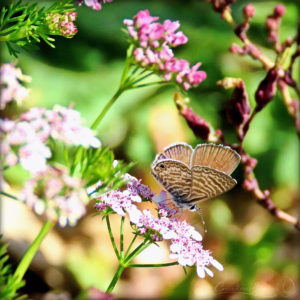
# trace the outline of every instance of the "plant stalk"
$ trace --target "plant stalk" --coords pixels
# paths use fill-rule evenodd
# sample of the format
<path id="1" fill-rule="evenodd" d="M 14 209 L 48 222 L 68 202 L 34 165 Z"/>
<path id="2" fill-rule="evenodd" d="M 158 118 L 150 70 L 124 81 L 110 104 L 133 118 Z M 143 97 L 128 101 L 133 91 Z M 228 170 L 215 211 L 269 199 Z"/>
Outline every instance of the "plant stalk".
<path id="1" fill-rule="evenodd" d="M 18 266 L 13 276 L 16 278 L 17 282 L 20 282 L 22 279 L 29 266 L 40 246 L 42 242 L 48 233 L 54 226 L 55 225 L 52 221 L 48 220 L 47 220 L 41 229 L 39 233 L 33 242 L 25 253 Z"/>

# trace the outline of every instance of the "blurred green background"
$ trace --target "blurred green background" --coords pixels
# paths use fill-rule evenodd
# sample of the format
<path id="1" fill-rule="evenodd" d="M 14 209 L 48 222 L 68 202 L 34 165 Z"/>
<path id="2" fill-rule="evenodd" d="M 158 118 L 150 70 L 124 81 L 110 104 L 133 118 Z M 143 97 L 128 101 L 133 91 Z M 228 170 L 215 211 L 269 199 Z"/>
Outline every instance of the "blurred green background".
<path id="1" fill-rule="evenodd" d="M 114 0 L 113 3 L 103 5 L 102 11 L 98 12 L 84 6 L 78 7 L 78 34 L 72 39 L 56 38 L 55 50 L 41 43 L 39 51 L 21 52 L 18 62 L 24 73 L 32 77 L 30 100 L 26 101 L 24 109 L 34 106 L 52 107 L 56 104 L 67 106 L 73 104 L 86 120 L 86 125 L 91 125 L 105 104 L 117 89 L 128 44 L 125 35 L 121 30 L 123 19 L 133 17 L 139 10 L 149 9 L 151 15 L 159 16 L 161 21 L 165 19 L 180 20 L 182 31 L 189 37 L 189 42 L 175 50 L 175 54 L 194 63 L 201 61 L 208 77 L 199 87 L 190 91 L 191 107 L 216 128 L 222 128 L 228 141 L 235 141 L 234 131 L 226 119 L 224 109 L 231 93 L 217 87 L 216 82 L 225 77 L 242 77 L 246 84 L 250 101 L 253 107 L 255 90 L 266 73 L 258 62 L 232 54 L 228 50 L 231 44 L 239 42 L 229 26 L 212 9 L 210 4 L 199 0 L 139 1 Z M 299 233 L 289 225 L 277 220 L 256 203 L 254 198 L 240 187 L 243 180 L 242 168 L 240 166 L 233 175 L 239 183 L 235 189 L 223 196 L 203 204 L 203 212 L 207 230 L 204 239 L 204 247 L 211 250 L 214 257 L 224 265 L 225 270 L 221 272 L 215 271 L 215 278 L 199 279 L 191 269 L 186 276 L 180 267 L 171 267 L 163 269 L 131 269 L 125 272 L 115 291 L 118 296 L 145 298 L 238 299 L 299 298 L 299 242 Z M 149 87 L 127 92 L 115 103 L 99 127 L 98 134 L 104 145 L 113 149 L 117 159 L 137 162 L 131 174 L 141 178 L 156 191 L 161 190 L 148 173 L 156 152 L 173 142 L 185 141 L 194 146 L 202 141 L 195 138 L 183 120 L 178 115 L 173 100 L 174 87 Z M 57 229 L 45 240 L 40 253 L 26 277 L 28 284 L 24 292 L 37 299 L 51 290 L 64 292 L 74 298 L 92 286 L 105 290 L 115 271 L 116 261 L 104 225 L 99 217 L 94 217 L 92 205 L 90 211 L 75 228 Z M 271 189 L 274 202 L 279 207 L 295 216 L 299 215 L 298 177 L 299 173 L 298 140 L 293 125 L 293 121 L 288 114 L 279 93 L 273 100 L 255 119 L 245 140 L 245 148 L 258 162 L 255 172 L 262 188 Z M 38 230 L 41 220 L 18 203 L 3 204 L 4 231 L 10 242 L 10 250 L 16 261 Z M 256 8 L 256 14 L 252 21 L 249 35 L 270 58 L 274 58 L 264 25 L 265 20 L 279 1 L 252 1 Z M 281 40 L 296 34 L 299 11 L 296 1 L 284 1 L 287 11 L 283 18 L 280 33 Z M 242 21 L 242 9 L 249 1 L 239 1 L 232 5 L 233 15 L 237 22 Z M 193 225 L 203 231 L 199 217 L 189 213 L 187 217 Z M 8 177 L 8 181 L 17 189 L 18 171 L 13 171 Z M 157 260 L 168 261 L 167 244 L 160 249 L 164 254 L 157 254 Z M 299 58 L 293 74 L 299 83 Z M 8 62 L 12 60 L 3 46 L 3 61 Z M 149 259 L 153 252 L 144 255 L 139 263 Z M 25 216 L 25 220 L 16 223 L 16 216 Z M 116 217 L 113 224 L 118 227 L 120 220 Z"/>

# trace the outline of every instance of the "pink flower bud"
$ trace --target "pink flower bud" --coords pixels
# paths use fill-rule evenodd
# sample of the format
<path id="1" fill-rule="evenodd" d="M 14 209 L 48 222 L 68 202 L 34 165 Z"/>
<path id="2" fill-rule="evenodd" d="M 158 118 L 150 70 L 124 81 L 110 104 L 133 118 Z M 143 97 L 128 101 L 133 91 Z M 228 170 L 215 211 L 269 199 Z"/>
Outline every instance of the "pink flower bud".
<path id="1" fill-rule="evenodd" d="M 195 136 L 196 136 L 203 140 L 208 140 L 210 132 L 210 127 L 208 123 L 198 115 L 190 108 L 186 106 L 180 111 L 181 114 L 186 120 L 189 126 L 192 130 Z"/>
<path id="2" fill-rule="evenodd" d="M 255 14 L 255 9 L 254 5 L 250 3 L 251 4 L 247 4 L 244 8 L 243 12 L 245 17 L 248 18 L 252 18 Z"/>
<path id="3" fill-rule="evenodd" d="M 251 111 L 251 110 L 245 85 L 243 81 L 241 80 L 236 86 L 234 90 L 231 98 L 228 103 L 226 111 L 228 120 L 235 126 L 238 126 L 244 123 L 248 118 Z"/>
<path id="4" fill-rule="evenodd" d="M 266 25 L 267 29 L 272 30 L 277 30 L 278 26 L 278 21 L 272 17 L 268 17 L 266 23 Z"/>
<path id="5" fill-rule="evenodd" d="M 246 190 L 250 191 L 254 190 L 258 188 L 258 186 L 257 182 L 255 178 L 246 178 L 244 181 L 243 186 Z"/>
<path id="6" fill-rule="evenodd" d="M 275 68 L 271 68 L 268 72 L 265 78 L 261 81 L 255 94 L 255 101 L 256 99 L 257 106 L 256 110 L 259 111 L 268 103 L 270 102 L 275 95 L 277 90 L 277 82 L 279 78 L 278 70 L 275 69 Z"/>
<path id="7" fill-rule="evenodd" d="M 244 54 L 244 49 L 236 44 L 235 43 L 231 45 L 230 50 L 232 53 L 237 54 Z"/>
<path id="8" fill-rule="evenodd" d="M 285 14 L 285 10 L 286 10 L 284 5 L 282 4 L 278 4 L 280 5 L 275 6 L 274 11 L 274 15 L 277 17 L 281 17 Z"/>

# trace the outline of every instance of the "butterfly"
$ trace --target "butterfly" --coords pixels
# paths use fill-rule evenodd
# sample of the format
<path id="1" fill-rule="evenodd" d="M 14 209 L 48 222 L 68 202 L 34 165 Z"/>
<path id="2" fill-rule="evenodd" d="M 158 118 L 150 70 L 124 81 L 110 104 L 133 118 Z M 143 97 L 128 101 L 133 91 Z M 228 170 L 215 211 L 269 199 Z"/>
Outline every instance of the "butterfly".
<path id="1" fill-rule="evenodd" d="M 155 159 L 151 167 L 151 172 L 154 177 L 172 196 L 172 200 L 179 208 L 194 211 L 199 209 L 197 204 L 202 201 L 213 198 L 233 188 L 237 182 L 230 175 L 240 162 L 240 155 L 228 146 L 213 144 L 198 144 L 194 150 L 190 145 L 183 143 L 176 143 L 170 145 L 164 149 L 162 153 L 157 154 Z"/>

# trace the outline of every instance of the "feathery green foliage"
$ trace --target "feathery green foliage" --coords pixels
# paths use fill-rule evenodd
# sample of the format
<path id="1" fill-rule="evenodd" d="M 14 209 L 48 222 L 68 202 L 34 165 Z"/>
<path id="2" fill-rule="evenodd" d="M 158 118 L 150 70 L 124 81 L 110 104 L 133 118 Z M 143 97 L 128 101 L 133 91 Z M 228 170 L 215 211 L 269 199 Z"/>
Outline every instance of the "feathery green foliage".
<path id="1" fill-rule="evenodd" d="M 2 244 L 2 236 L 0 236 L 0 299 L 5 300 L 15 299 L 18 300 L 23 300 L 27 298 L 25 295 L 20 296 L 19 297 L 17 292 L 23 285 L 24 287 L 24 281 L 19 282 L 16 277 L 13 276 L 12 272 L 12 268 L 8 261 L 9 258 L 7 252 L 7 244 Z"/>
<path id="2" fill-rule="evenodd" d="M 37 47 L 33 44 L 40 43 L 42 39 L 45 42 L 50 46 L 54 48 L 55 47 L 53 43 L 55 39 L 49 36 L 52 35 L 47 23 L 46 16 L 50 14 L 58 13 L 62 14 L 74 10 L 71 0 L 64 1 L 62 0 L 57 0 L 52 5 L 47 8 L 43 7 L 39 8 L 37 3 L 28 4 L 23 1 L 13 2 L 7 7 L 3 6 L 0 15 L 0 41 L 5 42 L 11 55 L 17 57 L 21 48 Z"/>

